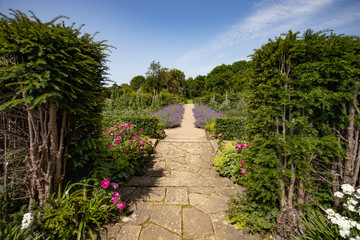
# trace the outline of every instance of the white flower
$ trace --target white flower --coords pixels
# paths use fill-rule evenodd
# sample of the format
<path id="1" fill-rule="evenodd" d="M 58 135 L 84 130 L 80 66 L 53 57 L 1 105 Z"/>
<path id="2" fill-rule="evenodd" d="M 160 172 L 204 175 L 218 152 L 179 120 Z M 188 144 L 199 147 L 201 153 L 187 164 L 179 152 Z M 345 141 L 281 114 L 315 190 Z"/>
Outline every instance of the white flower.
<path id="1" fill-rule="evenodd" d="M 357 222 L 356 227 L 359 231 L 360 229 L 360 224 L 358 223 Z"/>
<path id="2" fill-rule="evenodd" d="M 342 198 L 344 197 L 344 194 L 338 191 L 334 193 L 334 196 L 341 199 Z"/>
<path id="3" fill-rule="evenodd" d="M 360 195 L 357 191 L 354 195 L 357 199 L 360 199 Z"/>
<path id="4" fill-rule="evenodd" d="M 344 205 L 348 210 L 352 212 L 356 212 L 356 210 L 354 206 L 350 204 L 344 204 Z"/>
<path id="5" fill-rule="evenodd" d="M 350 230 L 346 230 L 340 229 L 339 233 L 340 232 L 341 237 L 346 238 L 349 236 L 350 236 Z"/>
<path id="6" fill-rule="evenodd" d="M 348 204 L 355 205 L 359 204 L 358 203 L 358 201 L 353 198 L 349 198 L 348 200 Z"/>
<path id="7" fill-rule="evenodd" d="M 350 195 L 352 195 L 355 191 L 355 189 L 349 184 L 343 184 L 341 187 L 341 188 L 343 191 L 343 193 Z"/>
<path id="8" fill-rule="evenodd" d="M 25 229 L 29 228 L 32 223 L 34 219 L 31 213 L 25 213 L 22 220 L 22 224 L 21 229 Z"/>
<path id="9" fill-rule="evenodd" d="M 326 211 L 327 215 L 331 217 L 336 215 L 335 214 L 335 213 L 333 209 L 327 209 Z"/>

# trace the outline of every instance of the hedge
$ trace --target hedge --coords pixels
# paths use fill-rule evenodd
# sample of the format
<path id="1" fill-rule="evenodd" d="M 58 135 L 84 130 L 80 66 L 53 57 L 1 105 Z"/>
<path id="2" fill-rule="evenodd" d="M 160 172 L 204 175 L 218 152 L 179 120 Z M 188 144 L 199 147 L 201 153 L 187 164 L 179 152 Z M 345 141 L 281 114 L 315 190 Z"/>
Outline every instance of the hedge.
<path id="1" fill-rule="evenodd" d="M 238 118 L 239 117 L 230 117 L 222 118 L 216 117 L 215 119 L 214 132 L 215 136 L 216 136 L 221 133 L 223 135 L 223 139 L 225 140 L 242 139 L 246 138 L 246 133 L 245 128 L 246 122 L 246 118 L 242 117 Z"/>
<path id="2" fill-rule="evenodd" d="M 158 117 L 152 116 L 147 116 L 143 117 L 137 116 L 112 116 L 110 117 L 104 117 L 103 120 L 103 126 L 104 128 L 108 128 L 115 125 L 119 125 L 121 123 L 130 123 L 136 125 L 137 129 L 141 128 L 144 129 L 144 135 L 151 137 L 156 137 L 159 129 L 159 124 L 160 122 Z"/>

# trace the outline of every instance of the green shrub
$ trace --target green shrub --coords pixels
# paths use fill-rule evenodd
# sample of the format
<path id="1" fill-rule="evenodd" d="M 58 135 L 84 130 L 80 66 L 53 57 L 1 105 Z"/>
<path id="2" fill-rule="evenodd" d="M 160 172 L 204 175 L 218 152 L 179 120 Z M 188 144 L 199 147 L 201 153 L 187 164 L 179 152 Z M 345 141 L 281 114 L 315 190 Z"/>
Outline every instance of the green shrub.
<path id="1" fill-rule="evenodd" d="M 109 131 L 103 133 L 103 143 L 108 150 L 106 158 L 99 161 L 98 165 L 109 170 L 112 179 L 122 182 L 127 181 L 136 174 L 143 173 L 145 160 L 153 150 L 152 142 L 147 137 L 142 134 L 142 129 L 137 130 L 133 124 L 128 123 L 124 123 L 120 125 L 116 125 L 108 130 Z"/>
<path id="2" fill-rule="evenodd" d="M 246 132 L 245 130 L 246 118 L 227 117 L 225 118 L 216 118 L 215 121 L 214 131 L 214 135 L 222 134 L 224 139 L 225 140 L 242 139 L 246 139 Z"/>
<path id="3" fill-rule="evenodd" d="M 52 194 L 47 198 L 43 207 L 39 211 L 39 225 L 44 232 L 52 239 L 89 239 L 89 237 L 95 240 L 94 233 L 95 230 L 100 230 L 102 225 L 117 218 L 121 212 L 114 203 L 111 203 L 112 197 L 105 189 L 101 188 L 99 180 L 89 179 L 84 183 L 76 183 L 69 185 L 61 192 L 60 187 L 57 194 Z"/>
<path id="4" fill-rule="evenodd" d="M 139 130 L 140 128 L 143 129 L 143 134 L 150 137 L 156 137 L 158 131 L 160 126 L 159 124 L 160 122 L 158 118 L 159 117 L 151 116 L 142 117 L 136 116 L 113 116 L 109 117 L 104 117 L 103 120 L 103 128 L 106 129 L 113 126 L 122 124 L 123 123 L 130 123 L 136 126 L 136 129 Z"/>

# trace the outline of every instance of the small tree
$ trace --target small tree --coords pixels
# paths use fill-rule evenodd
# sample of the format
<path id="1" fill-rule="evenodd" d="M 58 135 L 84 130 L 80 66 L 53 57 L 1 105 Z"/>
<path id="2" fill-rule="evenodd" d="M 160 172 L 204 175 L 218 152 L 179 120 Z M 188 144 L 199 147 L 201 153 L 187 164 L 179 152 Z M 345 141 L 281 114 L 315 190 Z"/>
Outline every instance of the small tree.
<path id="1" fill-rule="evenodd" d="M 67 142 L 72 134 L 82 134 L 81 130 L 86 129 L 91 132 L 97 121 L 103 100 L 102 93 L 106 68 L 105 63 L 107 55 L 103 52 L 109 48 L 104 42 L 95 42 L 92 35 L 86 34 L 81 35 L 80 28 L 75 29 L 74 24 L 69 27 L 62 23 L 54 23 L 64 16 L 57 17 L 49 22 L 43 23 L 31 12 L 31 19 L 25 14 L 17 10 L 10 10 L 11 18 L 1 13 L 0 26 L 0 90 L 2 94 L 0 110 L 5 116 L 15 109 L 21 109 L 27 120 L 27 125 L 22 127 L 26 133 L 28 150 L 24 160 L 28 169 L 28 177 L 30 188 L 30 200 L 37 200 L 41 206 L 46 197 L 60 186 L 65 176 L 66 160 L 64 156 L 67 150 Z"/>

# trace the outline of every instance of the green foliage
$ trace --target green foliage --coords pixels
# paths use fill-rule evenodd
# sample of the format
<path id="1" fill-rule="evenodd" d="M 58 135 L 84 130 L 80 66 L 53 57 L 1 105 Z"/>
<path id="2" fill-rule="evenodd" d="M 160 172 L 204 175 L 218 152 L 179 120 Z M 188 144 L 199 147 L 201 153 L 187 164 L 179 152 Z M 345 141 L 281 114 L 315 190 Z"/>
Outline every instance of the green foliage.
<path id="1" fill-rule="evenodd" d="M 229 216 L 228 216 L 231 223 L 236 225 L 240 228 L 244 229 L 252 233 L 259 233 L 264 236 L 270 233 L 275 233 L 276 227 L 276 215 L 279 209 L 275 208 L 265 208 L 256 202 L 251 202 L 244 196 L 239 196 L 231 199 L 231 203 L 230 207 L 228 211 Z"/>
<path id="2" fill-rule="evenodd" d="M 123 123 L 130 123 L 136 126 L 136 129 L 139 130 L 140 128 L 143 129 L 142 135 L 143 134 L 150 137 L 156 137 L 158 131 L 160 127 L 160 122 L 158 117 L 152 116 L 143 116 L 145 117 L 137 116 L 112 116 L 110 117 L 104 117 L 103 120 L 103 128 L 106 129 L 112 126 L 119 125 Z"/>
<path id="3" fill-rule="evenodd" d="M 225 177 L 231 178 L 235 176 L 239 171 L 239 161 L 241 160 L 241 156 L 235 148 L 234 144 L 232 142 L 228 142 L 226 145 L 221 148 L 221 152 L 214 159 L 214 164 L 219 174 Z"/>
<path id="4" fill-rule="evenodd" d="M 214 133 L 215 136 L 221 133 L 222 134 L 224 139 L 227 140 L 241 139 L 245 139 L 247 138 L 246 129 L 245 131 L 246 123 L 246 118 L 238 118 L 234 117 L 218 118 L 219 117 L 215 118 Z"/>
<path id="5" fill-rule="evenodd" d="M 32 226 L 29 228 L 25 229 L 21 229 L 22 215 L 23 217 L 24 212 L 23 210 L 25 206 L 23 206 L 20 211 L 14 213 L 7 221 L 5 217 L 0 219 L 0 240 L 32 240 L 45 239 L 44 237 L 44 233 L 41 234 L 37 232 L 37 230 Z"/>
<path id="6" fill-rule="evenodd" d="M 119 214 L 119 210 L 110 201 L 111 195 L 106 194 L 106 191 L 100 187 L 100 182 L 89 179 L 84 183 L 75 183 L 66 186 L 62 193 L 59 187 L 57 194 L 52 194 L 47 198 L 44 206 L 38 211 L 40 215 L 39 224 L 42 230 L 46 232 L 51 239 L 88 239 L 88 236 L 95 240 L 94 231 L 101 229 L 101 225 L 106 223 L 117 217 Z"/>
<path id="7" fill-rule="evenodd" d="M 326 218 L 322 212 L 316 209 L 306 209 L 303 216 L 302 221 L 304 228 L 305 232 L 303 236 L 298 236 L 294 238 L 301 240 L 338 240 L 342 239 L 339 234 L 339 230 L 336 224 L 332 224 L 329 219 Z"/>
<path id="8" fill-rule="evenodd" d="M 107 157 L 98 161 L 98 165 L 108 170 L 111 175 L 110 177 L 120 183 L 127 181 L 136 174 L 143 173 L 144 167 L 144 162 L 147 157 L 149 157 L 153 150 L 152 142 L 147 137 L 143 135 L 140 129 L 138 133 L 135 125 L 128 123 L 116 125 L 103 134 L 103 143 L 108 150 L 107 153 Z"/>

